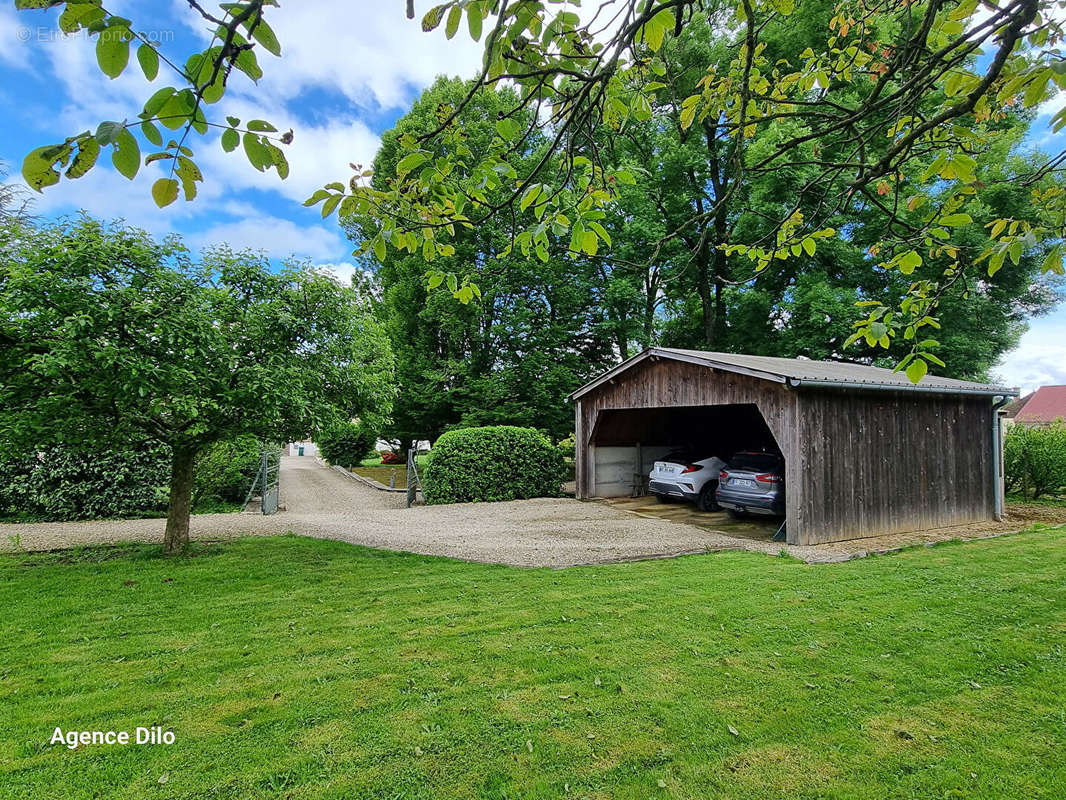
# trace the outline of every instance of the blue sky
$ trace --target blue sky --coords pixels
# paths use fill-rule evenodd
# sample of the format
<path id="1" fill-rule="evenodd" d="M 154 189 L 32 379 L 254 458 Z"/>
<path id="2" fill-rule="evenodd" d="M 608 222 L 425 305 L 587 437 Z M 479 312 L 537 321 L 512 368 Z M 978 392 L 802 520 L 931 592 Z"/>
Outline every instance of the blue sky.
<path id="1" fill-rule="evenodd" d="M 115 173 L 106 155 L 89 175 L 34 196 L 34 210 L 44 217 L 85 210 L 101 218 L 121 217 L 156 234 L 179 232 L 194 249 L 218 242 L 263 249 L 276 259 L 294 253 L 345 276 L 352 272 L 351 247 L 333 221 L 323 222 L 317 210 L 302 208 L 301 201 L 327 181 L 348 179 L 350 162 L 370 164 L 381 136 L 437 74 L 473 75 L 479 63 L 479 48 L 461 36 L 448 43 L 439 32 L 422 34 L 416 21 L 431 4 L 418 1 L 415 23 L 405 19 L 401 0 L 288 0 L 268 16 L 282 43 L 283 59 L 259 55 L 265 75 L 256 89 L 242 76 L 232 83 L 226 98 L 212 109 L 212 117 L 266 118 L 283 130 L 293 127 L 296 139 L 288 150 L 292 170 L 289 179 L 281 182 L 273 171 L 262 175 L 247 164 L 240 150 L 225 155 L 214 138 L 195 142 L 196 157 L 206 175 L 197 200 L 156 210 L 148 191 L 157 171 L 143 167 L 132 183 Z M 145 98 L 157 88 L 173 83 L 164 72 L 149 85 L 134 64 L 112 82 L 97 70 L 92 40 L 59 36 L 55 12 L 16 12 L 8 1 L 0 9 L 0 112 L 5 123 L 0 129 L 0 156 L 15 173 L 28 150 L 92 128 L 101 120 L 134 118 Z M 1006 357 L 997 372 L 1002 381 L 1028 389 L 1047 383 L 1066 383 L 1066 308 L 1060 306 L 1053 314 L 1034 321 L 1018 349 Z M 208 35 L 183 0 L 115 0 L 107 8 L 134 20 L 134 27 L 160 41 L 163 52 L 185 57 Z M 1046 139 L 1046 114 L 1034 125 L 1033 141 Z"/>

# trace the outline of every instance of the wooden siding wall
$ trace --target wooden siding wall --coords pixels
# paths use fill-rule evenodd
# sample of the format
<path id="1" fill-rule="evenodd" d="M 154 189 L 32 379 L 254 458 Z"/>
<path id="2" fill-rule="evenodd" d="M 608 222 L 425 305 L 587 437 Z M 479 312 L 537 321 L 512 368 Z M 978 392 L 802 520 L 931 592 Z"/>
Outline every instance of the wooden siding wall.
<path id="1" fill-rule="evenodd" d="M 791 513 L 797 514 L 800 544 L 858 538 L 885 533 L 926 529 L 991 519 L 995 512 L 996 479 L 994 475 L 991 398 L 967 396 L 801 389 L 800 396 L 798 474 L 791 485 L 800 506 Z"/>
<path id="2" fill-rule="evenodd" d="M 750 403 L 757 405 L 786 458 L 786 500 L 788 543 L 813 544 L 990 519 L 994 513 L 995 483 L 992 463 L 991 400 L 979 397 L 786 388 L 784 384 L 679 361 L 647 359 L 577 400 L 575 411 L 577 497 L 591 497 L 591 463 L 588 450 L 598 414 L 603 410 Z"/>

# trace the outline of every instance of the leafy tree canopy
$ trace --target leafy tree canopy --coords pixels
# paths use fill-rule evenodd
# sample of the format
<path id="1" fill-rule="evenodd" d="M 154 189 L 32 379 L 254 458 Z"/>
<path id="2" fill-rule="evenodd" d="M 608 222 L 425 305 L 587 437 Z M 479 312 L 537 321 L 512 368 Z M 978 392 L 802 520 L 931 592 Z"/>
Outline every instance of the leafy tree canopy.
<path id="1" fill-rule="evenodd" d="M 124 447 L 159 442 L 173 451 L 166 548 L 171 551 L 185 548 L 195 457 L 215 442 L 248 433 L 267 441 L 291 441 L 338 420 L 386 414 L 391 406 L 392 357 L 381 326 L 357 303 L 352 291 L 306 266 L 291 263 L 275 273 L 262 255 L 218 249 L 195 264 L 177 238 L 156 243 L 143 231 L 82 218 L 37 228 L 21 225 L 0 228 L 0 436 L 36 447 L 52 442 Z"/>
<path id="2" fill-rule="evenodd" d="M 739 228 L 714 248 L 747 259 L 758 274 L 848 236 L 836 219 L 876 205 L 891 220 L 870 249 L 869 268 L 911 275 L 930 261 L 948 262 L 934 277 L 915 277 L 898 305 L 873 296 L 851 339 L 889 350 L 898 335 L 910 342 L 906 367 L 913 380 L 921 379 L 937 345 L 927 329 L 936 329 L 939 299 L 961 271 L 994 274 L 1045 241 L 1054 243 L 1042 255 L 1043 270 L 1061 273 L 1066 190 L 1040 181 L 1057 170 L 1065 153 L 1046 159 L 1015 179 L 1029 190 L 1040 219 L 997 218 L 978 229 L 978 172 L 998 134 L 997 122 L 1016 107 L 1034 108 L 1066 84 L 1058 0 L 924 0 L 842 0 L 812 45 L 769 47 L 777 31 L 805 26 L 810 2 L 791 0 L 617 0 L 577 13 L 576 4 L 535 0 L 448 0 L 427 12 L 421 26 L 485 42 L 482 70 L 468 96 L 442 113 L 434 130 L 404 139 L 395 175 L 384 187 L 365 170 L 320 189 L 307 202 L 347 215 L 374 214 L 383 224 L 366 246 L 381 260 L 389 249 L 418 252 L 427 260 L 451 255 L 458 230 L 474 228 L 499 214 L 529 211 L 516 225 L 515 247 L 547 262 L 552 241 L 562 241 L 574 253 L 595 254 L 611 241 L 601 221 L 622 187 L 641 179 L 634 171 L 604 165 L 600 125 L 616 132 L 652 119 L 659 97 L 679 102 L 681 130 L 710 126 L 718 152 L 740 179 L 659 237 L 664 248 L 696 230 L 699 248 L 708 246 L 704 233 L 723 205 L 754 206 L 742 187 L 752 179 L 785 170 L 797 176 L 786 203 L 753 230 Z M 28 154 L 22 174 L 37 189 L 86 174 L 107 146 L 117 170 L 131 177 L 141 167 L 140 139 L 158 148 L 143 159 L 165 165 L 151 193 L 159 205 L 194 196 L 201 176 L 189 140 L 220 128 L 222 148 L 239 149 L 257 169 L 288 173 L 282 146 L 292 139 L 265 120 L 209 119 L 208 108 L 222 97 L 235 71 L 255 81 L 261 75 L 260 52 L 281 56 L 281 45 L 266 20 L 272 0 L 225 3 L 215 13 L 191 1 L 189 8 L 216 31 L 208 47 L 181 60 L 139 36 L 135 22 L 109 12 L 96 0 L 15 0 L 20 8 L 60 7 L 62 29 L 96 31 L 99 68 L 113 78 L 126 70 L 133 46 L 144 78 L 153 82 L 164 68 L 174 83 L 151 94 L 135 120 L 110 121 Z M 495 136 L 487 148 L 470 148 L 458 119 L 482 86 L 509 83 L 519 92 L 514 108 L 495 119 Z M 661 54 L 690 25 L 710 25 L 717 34 L 715 51 L 693 87 L 678 83 Z M 437 277 L 464 301 L 476 295 L 469 284 L 442 270 Z M 548 142 L 540 157 L 527 163 L 529 139 L 540 135 Z M 1066 124 L 1066 109 L 1050 121 L 1054 131 Z M 164 131 L 180 132 L 165 144 Z"/>
<path id="3" fill-rule="evenodd" d="M 602 262 L 568 256 L 564 243 L 550 242 L 547 262 L 511 249 L 513 231 L 509 220 L 495 216 L 476 228 L 457 230 L 448 255 L 440 258 L 445 269 L 470 275 L 481 297 L 476 305 L 465 305 L 430 287 L 440 274 L 427 280 L 423 254 L 389 250 L 375 272 L 383 294 L 379 313 L 388 331 L 396 357 L 401 398 L 386 434 L 403 448 L 415 440 L 434 440 L 451 425 L 519 424 L 541 429 L 558 439 L 572 431 L 572 414 L 560 398 L 614 361 L 603 305 Z M 382 146 L 373 166 L 375 183 L 385 186 L 397 173 L 397 165 L 405 156 L 401 140 L 434 129 L 441 109 L 459 103 L 469 91 L 470 82 L 441 78 L 423 93 L 410 111 L 382 136 Z M 501 88 L 479 92 L 459 118 L 471 147 L 488 147 L 496 134 L 494 120 L 517 101 L 514 92 Z M 372 213 L 341 218 L 353 242 L 375 238 L 383 224 Z M 535 159 L 548 145 L 541 138 L 530 137 L 526 159 Z M 441 144 L 440 157 L 449 151 Z"/>

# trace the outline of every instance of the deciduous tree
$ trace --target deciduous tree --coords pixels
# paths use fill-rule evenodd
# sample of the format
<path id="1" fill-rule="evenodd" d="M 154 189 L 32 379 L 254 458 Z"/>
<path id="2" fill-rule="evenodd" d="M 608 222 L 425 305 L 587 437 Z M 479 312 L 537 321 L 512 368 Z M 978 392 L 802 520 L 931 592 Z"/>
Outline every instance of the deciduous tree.
<path id="1" fill-rule="evenodd" d="M 165 552 L 181 552 L 187 545 L 196 456 L 212 443 L 249 433 L 269 442 L 301 439 L 324 424 L 387 411 L 392 399 L 392 358 L 381 326 L 357 303 L 352 291 L 306 266 L 292 263 L 275 272 L 263 255 L 214 249 L 195 264 L 177 238 L 156 243 L 143 231 L 81 218 L 41 227 L 5 226 L 0 233 L 0 437 L 38 447 L 49 442 L 95 444 L 101 447 L 128 447 L 155 442 L 168 446 L 172 454 Z"/>
<path id="2" fill-rule="evenodd" d="M 713 127 L 713 157 L 731 164 L 740 178 L 659 238 L 662 246 L 682 241 L 696 259 L 709 250 L 703 233 L 690 243 L 691 231 L 721 220 L 721 208 L 761 213 L 741 187 L 782 171 L 800 179 L 777 211 L 752 230 L 739 228 L 712 252 L 744 257 L 761 273 L 848 234 L 833 222 L 864 204 L 877 204 L 892 223 L 880 233 L 868 267 L 910 275 L 929 261 L 947 263 L 936 275 L 915 278 L 898 306 L 874 300 L 852 336 L 888 350 L 897 334 L 911 343 L 905 365 L 914 381 L 936 360 L 928 329 L 936 327 L 939 302 L 963 272 L 993 274 L 1047 240 L 1053 243 L 1043 255 L 1043 270 L 1061 273 L 1066 189 L 1039 183 L 1062 165 L 1066 153 L 1055 154 L 1015 178 L 1042 212 L 1039 222 L 1002 216 L 978 230 L 977 174 L 997 136 L 997 122 L 1015 107 L 1035 108 L 1066 83 L 1058 0 L 842 0 L 814 46 L 771 48 L 775 30 L 804 25 L 809 3 L 795 0 L 611 0 L 581 15 L 569 4 L 539 0 L 447 0 L 423 17 L 422 28 L 485 42 L 482 68 L 467 97 L 444 111 L 433 130 L 401 140 L 404 153 L 386 186 L 372 180 L 367 169 L 328 184 L 307 200 L 329 213 L 376 215 L 382 225 L 365 246 L 382 258 L 389 249 L 447 258 L 456 232 L 531 207 L 536 217 L 516 229 L 515 247 L 547 262 L 554 241 L 591 256 L 609 242 L 601 217 L 622 186 L 637 179 L 630 171 L 605 169 L 601 125 L 617 132 L 653 118 L 656 100 L 676 90 L 661 53 L 691 25 L 710 25 L 722 46 L 689 94 L 678 96 L 682 130 Z M 134 119 L 111 121 L 30 152 L 23 164 L 24 177 L 37 190 L 87 173 L 107 146 L 116 169 L 132 178 L 141 165 L 140 137 L 158 149 L 143 159 L 164 167 L 151 192 L 159 205 L 194 196 L 203 177 L 189 142 L 216 130 L 226 151 L 241 149 L 256 169 L 289 172 L 282 147 L 292 139 L 265 120 L 211 119 L 207 113 L 239 71 L 254 81 L 261 75 L 259 52 L 280 56 L 282 47 L 266 19 L 272 0 L 248 0 L 222 4 L 217 12 L 190 0 L 189 10 L 215 32 L 207 47 L 184 58 L 162 52 L 128 19 L 105 10 L 98 0 L 16 0 L 20 8 L 61 8 L 60 27 L 102 34 L 95 43 L 100 70 L 114 78 L 123 72 L 136 45 L 138 66 L 150 82 L 164 69 L 174 83 L 152 94 Z M 516 87 L 520 99 L 495 121 L 496 134 L 488 148 L 470 148 L 458 120 L 481 88 L 501 83 Z M 440 269 L 437 276 L 464 302 L 475 294 L 463 277 Z M 540 135 L 548 142 L 540 157 L 527 163 L 529 139 Z M 1053 131 L 1066 125 L 1065 108 L 1050 120 Z M 177 132 L 167 143 L 160 128 Z"/>

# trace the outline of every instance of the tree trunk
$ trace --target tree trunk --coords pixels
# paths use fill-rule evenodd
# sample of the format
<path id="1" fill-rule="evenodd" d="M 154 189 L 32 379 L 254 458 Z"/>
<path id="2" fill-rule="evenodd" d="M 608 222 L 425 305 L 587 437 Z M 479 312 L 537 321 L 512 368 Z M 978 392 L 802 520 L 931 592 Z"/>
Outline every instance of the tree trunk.
<path id="1" fill-rule="evenodd" d="M 163 548 L 165 555 L 182 554 L 188 546 L 195 457 L 195 451 L 186 449 L 175 449 L 172 458 L 169 505 Z"/>
<path id="2" fill-rule="evenodd" d="M 702 252 L 699 261 L 699 275 L 697 288 L 701 306 L 702 328 L 704 344 L 707 349 L 713 350 L 715 343 L 716 323 L 715 314 L 716 310 L 712 296 L 713 286 L 708 271 L 707 259 L 702 256 Z"/>

